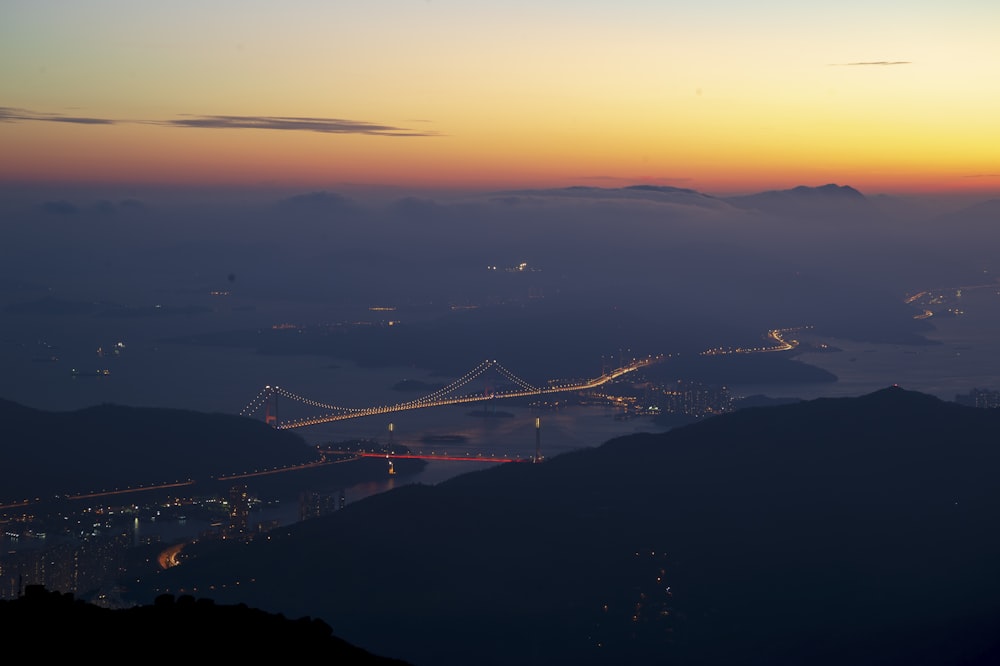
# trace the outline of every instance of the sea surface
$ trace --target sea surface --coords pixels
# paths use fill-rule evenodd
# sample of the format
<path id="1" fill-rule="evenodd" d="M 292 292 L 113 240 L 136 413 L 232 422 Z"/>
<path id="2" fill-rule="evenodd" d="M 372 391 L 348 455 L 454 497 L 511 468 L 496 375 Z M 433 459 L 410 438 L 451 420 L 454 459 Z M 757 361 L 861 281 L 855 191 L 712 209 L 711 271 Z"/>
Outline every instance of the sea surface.
<path id="1" fill-rule="evenodd" d="M 802 353 L 795 358 L 801 361 L 822 368 L 837 376 L 837 382 L 828 383 L 783 385 L 759 383 L 729 386 L 734 394 L 745 396 L 761 394 L 773 397 L 796 397 L 805 399 L 859 396 L 893 385 L 931 395 L 950 401 L 974 388 L 1000 390 L 1000 285 L 940 290 L 942 302 L 926 306 L 935 314 L 926 320 L 934 327 L 925 337 L 934 344 L 919 345 L 882 344 L 804 334 L 802 338 L 815 344 L 824 343 L 840 351 Z M 916 307 L 915 312 L 919 313 L 924 307 Z"/>
<path id="2" fill-rule="evenodd" d="M 439 385 L 452 381 L 412 367 L 367 368 L 329 357 L 260 355 L 250 348 L 213 347 L 165 342 L 172 335 L 191 330 L 192 321 L 144 321 L 100 322 L 77 319 L 72 327 L 59 317 L 35 317 L 21 326 L 7 327 L 0 348 L 0 397 L 43 410 L 74 410 L 104 403 L 239 414 L 266 385 L 277 386 L 321 403 L 347 407 L 393 404 L 421 396 L 392 388 L 404 379 Z M 729 386 L 734 397 L 757 395 L 806 399 L 863 395 L 894 384 L 949 400 L 974 388 L 1000 389 L 1000 295 L 996 286 L 946 291 L 946 298 L 931 306 L 929 345 L 878 344 L 804 334 L 801 339 L 836 350 L 798 354 L 797 359 L 829 371 L 839 378 L 836 382 L 782 385 L 764 382 Z M 445 406 L 339 421 L 296 430 L 310 444 L 365 439 L 402 444 L 410 448 L 437 453 L 531 458 L 538 447 L 544 459 L 581 448 L 596 447 L 613 438 L 640 432 L 661 432 L 667 429 L 643 418 L 621 419 L 612 407 L 572 406 L 550 411 L 499 402 L 492 407 L 500 416 L 471 415 L 480 405 Z M 408 483 L 435 484 L 462 473 L 483 469 L 497 463 L 432 461 L 418 474 L 375 481 L 344 489 L 347 503 Z M 263 506 L 254 520 L 285 523 L 297 521 L 298 505 Z M 159 529 L 193 531 L 201 526 L 136 525 L 137 536 Z M 230 320 L 214 323 L 217 328 L 245 326 L 236 313 Z M 440 441 L 443 434 L 459 441 Z"/>

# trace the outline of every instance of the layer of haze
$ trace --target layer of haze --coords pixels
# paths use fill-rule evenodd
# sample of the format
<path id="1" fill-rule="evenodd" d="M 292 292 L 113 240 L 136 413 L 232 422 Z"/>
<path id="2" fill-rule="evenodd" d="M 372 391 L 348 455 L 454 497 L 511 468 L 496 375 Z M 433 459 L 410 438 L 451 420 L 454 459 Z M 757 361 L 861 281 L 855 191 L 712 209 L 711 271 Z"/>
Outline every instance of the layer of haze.
<path id="1" fill-rule="evenodd" d="M 900 198 L 868 197 L 847 186 L 827 185 L 723 200 L 690 190 L 647 187 L 499 191 L 461 197 L 352 197 L 328 190 L 262 201 L 182 200 L 176 196 L 94 199 L 70 189 L 44 199 L 41 192 L 6 193 L 3 210 L 5 241 L 0 251 L 5 354 L 11 370 L 41 372 L 30 362 L 50 355 L 39 343 L 46 340 L 81 343 L 92 365 L 94 349 L 122 340 L 153 346 L 172 336 L 268 329 L 286 322 L 313 329 L 349 322 L 354 342 L 312 350 L 329 356 L 415 367 L 457 376 L 489 357 L 538 379 L 596 375 L 600 358 L 626 348 L 636 354 L 697 353 L 716 346 L 754 345 L 771 328 L 814 326 L 818 335 L 903 344 L 919 343 L 931 327 L 904 298 L 919 291 L 996 284 L 997 200 L 939 213 Z M 257 386 L 244 380 L 227 404 L 240 404 Z M 193 374 L 218 378 L 219 369 L 206 365 Z M 363 330 L 352 323 L 364 320 L 374 326 Z M 156 382 L 153 368 L 142 381 Z"/>

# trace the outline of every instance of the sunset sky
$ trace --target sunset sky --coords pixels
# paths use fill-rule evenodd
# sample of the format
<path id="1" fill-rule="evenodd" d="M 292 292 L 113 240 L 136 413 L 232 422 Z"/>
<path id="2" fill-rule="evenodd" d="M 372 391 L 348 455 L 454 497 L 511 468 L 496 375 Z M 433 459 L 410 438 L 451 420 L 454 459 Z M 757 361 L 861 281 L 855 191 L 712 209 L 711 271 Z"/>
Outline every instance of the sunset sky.
<path id="1" fill-rule="evenodd" d="M 3 0 L 0 4 L 0 183 L 161 184 L 297 188 L 394 185 L 410 187 L 491 188 L 585 185 L 609 187 L 639 183 L 671 185 L 719 195 L 829 183 L 848 184 L 866 192 L 1000 192 L 1000 4 L 994 0 L 793 2 L 570 0 L 484 2 L 439 0 L 136 2 L 132 0 Z"/>

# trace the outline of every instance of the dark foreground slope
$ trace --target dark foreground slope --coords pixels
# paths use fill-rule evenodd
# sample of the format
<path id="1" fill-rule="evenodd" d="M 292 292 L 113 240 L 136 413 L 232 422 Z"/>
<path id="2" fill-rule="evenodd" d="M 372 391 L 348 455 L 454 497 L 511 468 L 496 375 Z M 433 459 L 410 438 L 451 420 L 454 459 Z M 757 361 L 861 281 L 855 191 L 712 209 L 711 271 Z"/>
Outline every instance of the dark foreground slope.
<path id="1" fill-rule="evenodd" d="M 409 486 L 355 504 L 327 518 L 301 523 L 265 543 L 192 554 L 191 560 L 133 588 L 136 595 L 192 592 L 290 615 L 320 617 L 351 643 L 425 666 L 475 664 L 887 665 L 987 664 L 1000 657 L 1000 533 L 996 529 L 1000 515 L 1000 410 L 975 410 L 895 387 L 858 398 L 828 399 L 745 410 L 659 435 L 631 436 L 534 465 L 511 464 L 459 477 L 433 487 Z"/>
<path id="2" fill-rule="evenodd" d="M 294 620 L 241 605 L 221 606 L 208 600 L 164 595 L 148 606 L 112 610 L 98 607 L 40 587 L 29 587 L 23 596 L 15 600 L 0 600 L 0 624 L 5 634 L 40 657 L 72 661 L 84 659 L 93 652 L 93 645 L 111 637 L 143 655 L 140 659 L 149 663 L 163 663 L 195 654 L 200 659 L 248 660 L 250 664 L 271 656 L 292 654 L 321 655 L 323 663 L 356 666 L 406 666 L 406 662 L 377 656 L 337 638 L 328 625 L 320 620 L 305 618 Z M 174 641 L 180 642 L 182 649 L 154 652 Z"/>

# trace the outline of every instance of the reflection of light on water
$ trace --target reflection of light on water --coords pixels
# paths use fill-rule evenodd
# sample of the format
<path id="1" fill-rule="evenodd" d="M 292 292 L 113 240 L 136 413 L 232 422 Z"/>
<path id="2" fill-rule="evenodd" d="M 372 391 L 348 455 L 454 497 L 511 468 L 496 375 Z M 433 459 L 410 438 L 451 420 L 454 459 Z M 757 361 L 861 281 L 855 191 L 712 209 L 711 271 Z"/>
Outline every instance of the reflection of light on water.
<path id="1" fill-rule="evenodd" d="M 663 431 L 649 420 L 615 421 L 613 408 L 575 406 L 556 411 L 537 411 L 522 407 L 505 407 L 504 411 L 514 414 L 511 418 L 489 418 L 468 416 L 468 409 L 458 406 L 426 409 L 392 415 L 393 428 L 392 441 L 413 450 L 421 450 L 431 446 L 444 448 L 453 453 L 462 452 L 464 446 L 474 453 L 515 457 L 529 457 L 534 454 L 536 439 L 535 419 L 539 418 L 542 449 L 551 455 L 575 449 L 597 446 L 614 437 L 641 431 Z M 367 417 L 314 426 L 295 431 L 311 443 L 316 444 L 355 439 L 369 439 L 384 444 L 389 440 L 384 417 Z M 428 445 L 422 441 L 425 436 L 457 435 L 465 439 L 461 442 Z"/>
<path id="2" fill-rule="evenodd" d="M 387 491 L 401 485 L 396 478 L 388 478 L 382 481 L 370 481 L 352 486 L 345 490 L 344 496 L 346 502 L 353 502 L 378 493 Z"/>
<path id="3" fill-rule="evenodd" d="M 536 437 L 540 439 L 542 456 L 548 459 L 569 451 L 598 446 L 614 438 L 640 432 L 661 432 L 667 429 L 644 419 L 628 421 L 614 420 L 614 408 L 574 406 L 555 411 L 538 411 L 523 407 L 503 407 L 512 417 L 491 417 L 469 416 L 469 406 L 450 406 L 392 414 L 392 441 L 415 451 L 432 447 L 452 454 L 491 455 L 530 459 L 535 455 Z M 430 460 L 418 474 L 367 482 L 345 489 L 347 504 L 393 488 L 415 483 L 434 485 L 459 475 L 489 468 L 501 464 L 532 464 L 526 462 L 508 463 L 464 462 Z M 388 417 L 369 417 L 304 428 L 300 434 L 313 444 L 354 439 L 371 439 L 383 444 L 388 442 Z M 455 435 L 465 439 L 459 442 L 428 445 L 422 441 L 425 436 Z"/>
<path id="4" fill-rule="evenodd" d="M 940 344 L 917 345 L 877 344 L 830 338 L 814 338 L 842 350 L 838 352 L 804 353 L 794 358 L 805 363 L 827 370 L 838 377 L 838 382 L 804 385 L 742 385 L 730 387 L 734 393 L 743 396 L 762 394 L 774 397 L 795 397 L 804 398 L 860 396 L 896 384 L 903 388 L 936 396 L 943 400 L 954 400 L 957 394 L 967 393 L 973 388 L 1000 389 L 1000 299 L 994 290 L 963 290 L 961 299 L 962 315 L 933 317 L 929 319 L 935 328 L 925 337 Z"/>
<path id="5" fill-rule="evenodd" d="M 499 463 L 461 462 L 437 461 L 430 461 L 427 466 L 412 482 L 433 485 L 463 474 L 493 467 Z M 510 463 L 514 464 L 527 464 L 525 463 Z"/>

